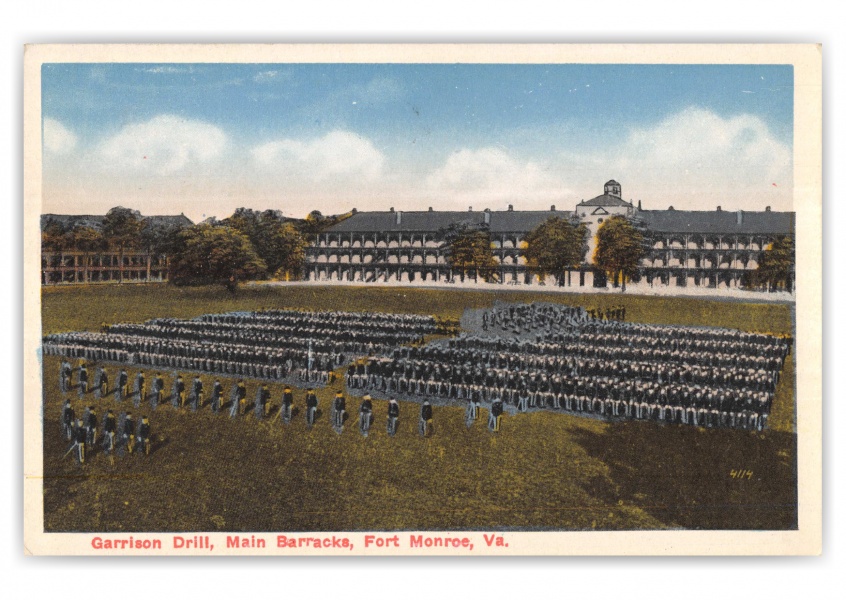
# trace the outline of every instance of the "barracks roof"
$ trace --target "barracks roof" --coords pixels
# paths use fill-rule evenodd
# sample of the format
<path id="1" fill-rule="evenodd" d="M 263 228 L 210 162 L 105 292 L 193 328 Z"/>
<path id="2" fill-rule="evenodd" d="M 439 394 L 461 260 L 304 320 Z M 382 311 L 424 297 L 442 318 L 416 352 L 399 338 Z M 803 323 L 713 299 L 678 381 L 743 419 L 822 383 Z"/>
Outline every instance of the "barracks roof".
<path id="1" fill-rule="evenodd" d="M 396 232 L 434 232 L 452 225 L 484 225 L 486 211 L 376 211 L 374 212 L 359 212 L 326 230 L 329 233 Z M 571 211 L 553 211 L 490 211 L 489 231 L 493 233 L 526 232 L 530 231 L 549 218 L 555 216 L 565 219 L 571 218 Z M 397 223 L 398 214 L 401 222 Z"/>
<path id="2" fill-rule="evenodd" d="M 609 194 L 604 194 L 586 201 L 582 200 L 577 206 L 587 206 L 591 207 L 596 206 L 602 206 L 633 207 L 632 203 L 626 201 L 617 196 Z M 617 183 L 612 181 L 609 183 Z"/>
<path id="3" fill-rule="evenodd" d="M 755 211 L 684 211 L 672 209 L 668 210 L 640 210 L 637 216 L 642 220 L 648 230 L 658 232 L 722 233 L 727 234 L 743 233 L 748 234 L 788 234 L 794 231 L 795 213 L 789 212 Z"/>

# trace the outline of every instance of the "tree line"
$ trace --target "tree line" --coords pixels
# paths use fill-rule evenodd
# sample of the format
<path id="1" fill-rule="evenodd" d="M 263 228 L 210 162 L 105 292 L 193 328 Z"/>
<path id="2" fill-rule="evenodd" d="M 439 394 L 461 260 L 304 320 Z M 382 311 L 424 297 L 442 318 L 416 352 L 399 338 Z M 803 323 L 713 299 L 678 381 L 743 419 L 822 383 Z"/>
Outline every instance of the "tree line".
<path id="1" fill-rule="evenodd" d="M 189 226 L 181 225 L 171 220 L 143 218 L 138 211 L 116 206 L 106 214 L 99 228 L 84 224 L 67 227 L 57 220 L 49 220 L 42 229 L 42 250 L 56 252 L 72 250 L 89 254 L 109 251 L 121 253 L 139 251 L 168 256 L 170 263 L 170 281 L 176 285 L 194 285 L 221 284 L 233 291 L 241 281 L 273 278 L 300 279 L 306 249 L 316 234 L 350 215 L 325 216 L 314 210 L 304 219 L 288 219 L 276 210 L 257 211 L 240 207 L 229 217 L 219 221 L 213 220 Z"/>
<path id="2" fill-rule="evenodd" d="M 274 278 L 288 280 L 301 279 L 307 248 L 318 233 L 348 217 L 351 213 L 327 217 L 314 210 L 304 219 L 288 219 L 276 210 L 257 211 L 241 207 L 226 219 L 185 226 L 167 220 L 143 219 L 138 211 L 116 206 L 106 214 L 99 229 L 86 224 L 67 228 L 57 221 L 49 221 L 42 230 L 42 248 L 47 251 L 75 250 L 86 253 L 138 250 L 168 256 L 170 260 L 170 281 L 177 285 L 222 284 L 233 292 L 241 281 Z M 548 276 L 562 286 L 567 272 L 586 265 L 589 231 L 584 225 L 554 215 L 528 233 L 523 241 L 522 253 L 529 271 L 544 281 Z M 648 233 L 637 221 L 613 215 L 598 228 L 592 266 L 605 273 L 615 286 L 625 292 L 627 281 L 637 276 L 640 262 L 648 250 Z M 494 255 L 494 245 L 486 225 L 454 224 L 440 231 L 448 264 L 463 277 L 497 283 L 500 276 L 500 266 Z M 745 279 L 746 287 L 771 290 L 789 288 L 795 258 L 795 249 L 792 237 L 781 237 L 761 253 L 758 268 Z"/>

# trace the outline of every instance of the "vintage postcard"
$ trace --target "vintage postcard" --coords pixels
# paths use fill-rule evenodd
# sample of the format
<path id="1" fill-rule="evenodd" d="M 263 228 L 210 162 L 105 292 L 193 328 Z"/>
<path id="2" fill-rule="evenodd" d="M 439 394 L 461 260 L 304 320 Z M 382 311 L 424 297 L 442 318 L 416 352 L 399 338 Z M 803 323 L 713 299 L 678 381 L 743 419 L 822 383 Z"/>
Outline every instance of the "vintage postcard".
<path id="1" fill-rule="evenodd" d="M 818 554 L 821 550 L 821 246 L 822 48 L 812 45 L 502 45 L 36 45 L 25 48 L 24 552 L 35 555 L 347 555 Z"/>

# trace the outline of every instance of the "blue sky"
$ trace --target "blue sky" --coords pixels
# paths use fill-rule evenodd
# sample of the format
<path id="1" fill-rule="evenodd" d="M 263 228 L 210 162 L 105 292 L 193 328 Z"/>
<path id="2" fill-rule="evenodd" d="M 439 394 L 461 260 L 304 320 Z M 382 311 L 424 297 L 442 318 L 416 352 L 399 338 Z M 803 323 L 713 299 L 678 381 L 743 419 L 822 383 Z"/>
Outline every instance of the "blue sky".
<path id="1" fill-rule="evenodd" d="M 648 65 L 200 64 L 47 64 L 42 70 L 45 208 L 46 212 L 98 212 L 120 203 L 148 212 L 184 212 L 193 219 L 212 214 L 223 217 L 238 206 L 281 208 L 295 217 L 316 208 L 329 213 L 350 209 L 423 208 L 500 208 L 509 203 L 528 209 L 570 205 L 601 192 L 603 181 L 614 178 L 622 182 L 624 198 L 642 199 L 646 208 L 704 208 L 723 207 L 791 209 L 792 197 L 793 76 L 789 65 Z"/>

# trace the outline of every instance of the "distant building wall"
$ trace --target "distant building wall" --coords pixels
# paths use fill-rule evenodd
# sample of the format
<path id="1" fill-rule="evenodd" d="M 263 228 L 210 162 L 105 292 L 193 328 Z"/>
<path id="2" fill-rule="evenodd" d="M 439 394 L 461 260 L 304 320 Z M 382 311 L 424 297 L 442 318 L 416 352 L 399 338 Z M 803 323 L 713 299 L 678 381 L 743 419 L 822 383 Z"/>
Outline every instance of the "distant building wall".
<path id="1" fill-rule="evenodd" d="M 87 253 L 75 251 L 42 252 L 41 263 L 41 285 L 141 283 L 167 282 L 169 278 L 169 261 L 166 256 L 139 252 L 107 252 Z"/>

